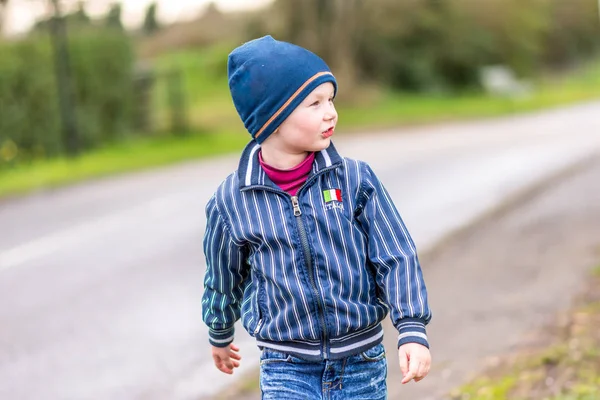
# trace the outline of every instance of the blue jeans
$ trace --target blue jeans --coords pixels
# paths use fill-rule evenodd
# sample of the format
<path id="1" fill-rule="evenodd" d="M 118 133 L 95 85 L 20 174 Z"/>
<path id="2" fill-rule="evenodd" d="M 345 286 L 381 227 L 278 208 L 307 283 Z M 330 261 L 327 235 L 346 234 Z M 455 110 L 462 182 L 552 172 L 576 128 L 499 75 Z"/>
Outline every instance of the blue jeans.
<path id="1" fill-rule="evenodd" d="M 386 399 L 387 393 L 386 381 L 387 367 L 384 346 L 380 344 L 357 355 L 334 361 L 329 360 L 318 362 L 306 361 L 279 351 L 264 349 L 260 358 L 260 386 L 262 394 L 262 399 L 269 400 L 275 399 L 280 400 L 342 400 L 375 400 Z"/>

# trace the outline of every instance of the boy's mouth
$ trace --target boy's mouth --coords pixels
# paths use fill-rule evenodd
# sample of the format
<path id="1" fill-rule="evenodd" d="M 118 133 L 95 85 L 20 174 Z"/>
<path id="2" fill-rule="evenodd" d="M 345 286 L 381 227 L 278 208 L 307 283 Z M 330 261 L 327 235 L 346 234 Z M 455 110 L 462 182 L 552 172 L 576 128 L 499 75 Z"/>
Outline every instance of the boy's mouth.
<path id="1" fill-rule="evenodd" d="M 323 132 L 322 133 L 322 134 L 324 138 L 328 138 L 332 136 L 334 132 L 334 127 L 332 127 L 327 130 Z"/>

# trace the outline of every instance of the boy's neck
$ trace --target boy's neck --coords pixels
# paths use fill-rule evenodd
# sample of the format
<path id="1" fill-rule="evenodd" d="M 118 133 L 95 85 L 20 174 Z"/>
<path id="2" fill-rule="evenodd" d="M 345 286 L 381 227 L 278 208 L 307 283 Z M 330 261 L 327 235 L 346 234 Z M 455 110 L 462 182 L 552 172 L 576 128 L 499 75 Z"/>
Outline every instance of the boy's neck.
<path id="1" fill-rule="evenodd" d="M 309 152 L 305 152 L 293 153 L 282 151 L 276 148 L 268 147 L 261 147 L 261 152 L 262 158 L 265 163 L 271 167 L 281 170 L 286 170 L 291 169 L 297 166 L 304 161 L 309 154 Z"/>

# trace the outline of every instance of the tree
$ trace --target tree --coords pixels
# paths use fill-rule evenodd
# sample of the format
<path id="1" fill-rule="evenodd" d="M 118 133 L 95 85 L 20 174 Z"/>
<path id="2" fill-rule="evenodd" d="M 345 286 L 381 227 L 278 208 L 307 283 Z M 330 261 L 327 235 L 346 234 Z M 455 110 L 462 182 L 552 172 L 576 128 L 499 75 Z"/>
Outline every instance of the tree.
<path id="1" fill-rule="evenodd" d="M 85 5 L 84 1 L 79 1 L 77 10 L 74 13 L 67 17 L 69 19 L 76 24 L 81 25 L 89 25 L 91 21 L 85 10 Z"/>
<path id="2" fill-rule="evenodd" d="M 121 23 L 122 5 L 119 3 L 113 3 L 105 19 L 105 23 L 107 27 L 112 28 L 118 29 L 122 30 L 123 28 L 122 21 Z"/>
<path id="3" fill-rule="evenodd" d="M 8 0 L 0 0 L 0 36 L 3 32 L 4 14 Z"/>
<path id="4" fill-rule="evenodd" d="M 150 35 L 154 33 L 160 29 L 159 23 L 158 23 L 156 15 L 157 9 L 157 3 L 152 3 L 147 8 L 145 17 L 143 25 L 143 31 L 146 35 Z"/>
<path id="5" fill-rule="evenodd" d="M 343 81 L 344 93 L 350 93 L 357 80 L 357 72 L 355 66 L 356 52 L 354 46 L 358 37 L 362 34 L 360 20 L 363 13 L 364 0 L 306 0 L 302 1 L 290 0 L 276 0 L 275 9 L 279 15 L 278 19 L 286 22 L 279 27 L 282 39 L 298 44 L 311 50 L 323 57 L 335 73 L 338 80 Z"/>

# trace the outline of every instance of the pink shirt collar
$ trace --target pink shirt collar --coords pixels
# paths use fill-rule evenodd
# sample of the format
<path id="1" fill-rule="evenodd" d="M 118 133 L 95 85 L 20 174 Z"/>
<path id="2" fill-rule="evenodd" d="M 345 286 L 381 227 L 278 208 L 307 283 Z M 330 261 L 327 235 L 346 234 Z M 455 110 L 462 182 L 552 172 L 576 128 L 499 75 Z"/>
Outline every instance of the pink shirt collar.
<path id="1" fill-rule="evenodd" d="M 262 157 L 262 153 L 259 151 L 259 162 L 266 174 L 271 180 L 272 182 L 291 195 L 295 196 L 298 190 L 306 181 L 311 171 L 313 162 L 315 158 L 315 154 L 311 152 L 301 163 L 291 169 L 283 170 L 272 167 L 265 163 Z"/>

